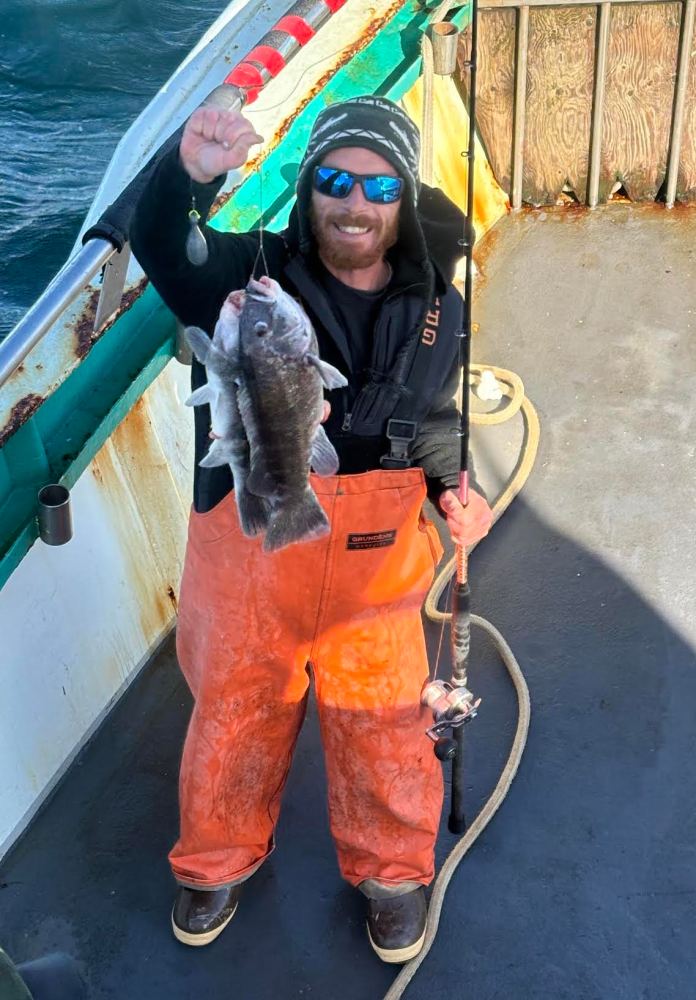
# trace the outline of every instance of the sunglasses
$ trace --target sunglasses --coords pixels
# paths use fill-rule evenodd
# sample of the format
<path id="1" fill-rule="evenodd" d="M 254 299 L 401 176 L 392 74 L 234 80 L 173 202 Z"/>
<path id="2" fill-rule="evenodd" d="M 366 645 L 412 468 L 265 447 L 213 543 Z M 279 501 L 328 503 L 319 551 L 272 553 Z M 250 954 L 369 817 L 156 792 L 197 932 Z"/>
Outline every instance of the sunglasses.
<path id="1" fill-rule="evenodd" d="M 315 190 L 324 195 L 338 199 L 346 198 L 354 188 L 356 181 L 360 183 L 365 199 L 369 202 L 380 204 L 388 204 L 398 201 L 402 195 L 403 183 L 402 178 L 385 175 L 359 175 L 346 170 L 332 167 L 319 166 L 314 169 L 313 184 Z"/>

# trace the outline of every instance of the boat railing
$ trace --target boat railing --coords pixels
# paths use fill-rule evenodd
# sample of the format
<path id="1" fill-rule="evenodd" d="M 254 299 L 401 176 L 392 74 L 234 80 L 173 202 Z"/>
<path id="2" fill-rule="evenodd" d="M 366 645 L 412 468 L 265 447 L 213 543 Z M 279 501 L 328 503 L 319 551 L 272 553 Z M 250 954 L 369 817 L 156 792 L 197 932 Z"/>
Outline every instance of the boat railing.
<path id="1" fill-rule="evenodd" d="M 122 300 L 130 256 L 128 249 L 128 230 L 138 197 L 154 165 L 180 134 L 180 129 L 173 133 L 120 192 L 115 200 L 87 230 L 83 237 L 84 245 L 68 260 L 35 303 L 0 345 L 0 388 L 15 373 L 29 353 L 60 318 L 102 268 L 104 274 L 92 331 L 96 334 L 118 310 Z M 331 16 L 345 4 L 346 0 L 298 0 L 274 24 L 210 93 L 204 102 L 233 110 L 253 101 L 265 84 L 279 73 Z M 244 7 L 245 25 L 251 21 L 249 8 L 269 8 L 262 0 L 248 6 L 239 1 L 231 6 L 239 13 Z M 187 88 L 182 86 L 179 91 L 186 97 Z M 115 181 L 123 184 L 122 176 Z"/>
<path id="2" fill-rule="evenodd" d="M 113 244 L 104 239 L 92 239 L 74 256 L 68 260 L 38 299 L 7 337 L 0 345 L 0 387 L 4 384 L 19 367 L 30 352 L 81 293 L 97 273 L 117 252 Z M 101 294 L 105 295 L 106 283 Z"/>

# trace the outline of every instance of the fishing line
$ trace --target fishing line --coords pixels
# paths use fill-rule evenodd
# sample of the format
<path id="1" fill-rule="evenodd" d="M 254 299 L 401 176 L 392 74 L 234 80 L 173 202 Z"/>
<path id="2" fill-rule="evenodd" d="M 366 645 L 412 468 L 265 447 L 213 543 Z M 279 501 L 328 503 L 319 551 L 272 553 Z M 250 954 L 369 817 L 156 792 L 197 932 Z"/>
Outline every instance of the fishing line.
<path id="1" fill-rule="evenodd" d="M 259 108 L 254 107 L 253 112 L 263 113 L 276 109 L 286 104 L 288 98 L 292 96 L 307 73 L 313 68 L 322 62 L 335 56 L 340 55 L 347 51 L 348 47 L 345 46 L 340 49 L 323 56 L 308 65 L 301 73 L 292 89 L 286 93 L 285 97 L 279 102 L 273 105 Z M 253 90 L 259 90 L 258 85 L 236 85 L 240 91 L 246 92 Z M 269 85 L 265 84 L 263 89 Z"/>
<path id="2" fill-rule="evenodd" d="M 263 175 L 263 169 L 261 164 L 258 169 L 259 185 L 259 246 L 253 267 L 252 274 L 255 275 L 259 259 L 263 260 L 263 265 L 266 277 L 270 277 L 267 261 L 264 248 L 264 214 Z"/>
<path id="3" fill-rule="evenodd" d="M 450 620 L 450 616 L 442 616 L 438 646 L 433 673 L 431 679 L 433 681 L 437 679 L 442 648 L 444 637 L 445 623 Z M 447 585 L 445 597 L 445 606 L 449 606 L 451 585 L 452 585 L 453 576 L 450 576 Z"/>

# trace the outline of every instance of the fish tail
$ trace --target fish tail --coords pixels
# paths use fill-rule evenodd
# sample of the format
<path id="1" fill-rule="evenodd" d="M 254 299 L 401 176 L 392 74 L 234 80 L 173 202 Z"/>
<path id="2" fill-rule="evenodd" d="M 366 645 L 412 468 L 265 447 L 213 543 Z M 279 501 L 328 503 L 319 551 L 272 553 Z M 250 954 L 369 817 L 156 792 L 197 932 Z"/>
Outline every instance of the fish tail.
<path id="1" fill-rule="evenodd" d="M 293 503 L 281 506 L 272 513 L 263 547 L 265 551 L 275 551 L 293 543 L 317 538 L 329 532 L 329 522 L 312 489 L 308 487 L 306 491 Z"/>
<path id="2" fill-rule="evenodd" d="M 246 537 L 255 537 L 264 531 L 268 525 L 270 514 L 270 505 L 266 499 L 250 493 L 247 489 L 243 488 L 236 493 L 237 506 L 241 528 Z"/>

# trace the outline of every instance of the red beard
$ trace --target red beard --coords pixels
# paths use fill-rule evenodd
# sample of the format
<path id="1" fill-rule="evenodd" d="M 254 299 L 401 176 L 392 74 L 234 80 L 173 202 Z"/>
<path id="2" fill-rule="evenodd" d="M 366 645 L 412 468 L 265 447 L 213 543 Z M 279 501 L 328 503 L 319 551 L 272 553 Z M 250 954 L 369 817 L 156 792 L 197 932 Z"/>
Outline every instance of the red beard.
<path id="1" fill-rule="evenodd" d="M 320 257 L 331 266 L 338 269 L 358 269 L 370 267 L 383 258 L 387 250 L 394 246 L 398 238 L 398 214 L 387 220 L 380 217 L 362 213 L 353 214 L 343 211 L 332 212 L 319 219 L 315 213 L 314 206 L 310 204 L 309 217 L 312 231 L 317 242 Z M 352 248 L 338 241 L 334 225 L 371 228 L 369 245 Z"/>

